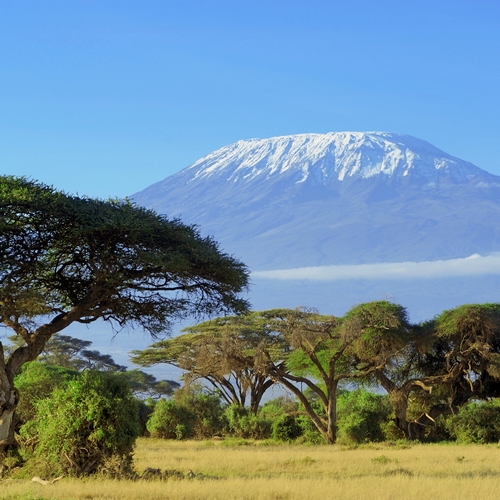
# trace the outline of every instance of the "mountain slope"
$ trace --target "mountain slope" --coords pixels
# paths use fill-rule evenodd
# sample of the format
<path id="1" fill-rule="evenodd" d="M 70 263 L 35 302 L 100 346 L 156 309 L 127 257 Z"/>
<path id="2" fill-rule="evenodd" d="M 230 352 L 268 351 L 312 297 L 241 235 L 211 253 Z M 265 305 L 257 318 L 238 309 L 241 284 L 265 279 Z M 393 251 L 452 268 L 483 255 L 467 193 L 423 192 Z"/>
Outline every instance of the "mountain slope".
<path id="1" fill-rule="evenodd" d="M 199 225 L 203 234 L 213 235 L 225 251 L 236 254 L 254 270 L 339 264 L 433 260 L 468 256 L 474 253 L 484 254 L 500 250 L 500 178 L 488 173 L 469 163 L 449 155 L 422 140 L 401 134 L 344 132 L 323 134 L 312 134 L 240 141 L 211 153 L 184 170 L 131 196 L 137 203 Z"/>

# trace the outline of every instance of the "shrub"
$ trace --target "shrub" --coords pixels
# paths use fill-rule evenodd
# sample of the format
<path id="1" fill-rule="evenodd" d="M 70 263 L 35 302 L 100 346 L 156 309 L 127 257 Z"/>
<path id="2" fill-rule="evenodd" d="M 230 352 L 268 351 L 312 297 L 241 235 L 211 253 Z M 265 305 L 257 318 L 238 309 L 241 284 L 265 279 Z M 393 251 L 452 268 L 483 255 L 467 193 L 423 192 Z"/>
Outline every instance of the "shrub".
<path id="1" fill-rule="evenodd" d="M 369 441 L 382 441 L 386 438 L 383 428 L 387 426 L 391 412 L 391 408 L 387 397 L 372 393 L 362 389 L 342 393 L 337 400 L 338 438 L 340 443 L 361 443 Z"/>
<path id="2" fill-rule="evenodd" d="M 15 378 L 15 385 L 20 394 L 20 400 L 16 410 L 16 416 L 20 425 L 24 424 L 36 417 L 36 410 L 35 406 L 37 402 L 49 397 L 56 388 L 65 386 L 71 380 L 77 376 L 77 372 L 62 367 L 49 365 L 37 361 L 33 361 L 24 365 L 21 371 Z"/>
<path id="3" fill-rule="evenodd" d="M 148 431 L 152 437 L 167 439 L 181 439 L 193 437 L 193 427 L 196 417 L 193 413 L 173 400 L 160 399 L 155 405 L 154 409 L 146 425 Z"/>
<path id="4" fill-rule="evenodd" d="M 272 433 L 272 421 L 261 414 L 255 415 L 246 408 L 236 405 L 229 405 L 225 411 L 225 416 L 227 423 L 228 432 L 236 437 L 248 439 L 266 439 L 271 437 Z"/>
<path id="5" fill-rule="evenodd" d="M 281 415 L 281 416 L 273 422 L 272 427 L 272 433 L 273 439 L 280 441 L 291 441 L 297 438 L 302 435 L 302 429 L 293 415 Z"/>
<path id="6" fill-rule="evenodd" d="M 496 401 L 472 403 L 460 409 L 459 413 L 448 418 L 446 422 L 446 427 L 452 437 L 461 443 L 474 443 L 483 444 L 497 442 L 500 440 L 500 404 Z"/>
<path id="7" fill-rule="evenodd" d="M 97 472 L 110 463 L 115 463 L 122 471 L 127 469 L 131 462 L 131 455 L 136 438 L 140 432 L 138 406 L 131 393 L 126 381 L 113 374 L 87 371 L 73 380 L 63 389 L 56 389 L 49 398 L 42 400 L 36 404 L 37 415 L 30 425 L 22 428 L 21 432 L 27 437 L 38 436 L 33 459 L 35 468 L 45 475 L 66 473 L 72 475 L 85 475 Z"/>
<path id="8" fill-rule="evenodd" d="M 325 444 L 325 437 L 321 434 L 308 416 L 301 413 L 296 419 L 297 424 L 301 427 L 301 435 L 298 441 L 314 444 Z"/>
<path id="9" fill-rule="evenodd" d="M 224 413 L 225 408 L 221 405 L 221 398 L 216 394 L 206 392 L 206 390 L 203 386 L 195 384 L 186 386 L 174 393 L 174 397 L 176 404 L 183 408 L 194 417 L 191 423 L 191 430 L 193 437 L 200 439 L 212 436 L 221 432 L 226 425 Z"/>

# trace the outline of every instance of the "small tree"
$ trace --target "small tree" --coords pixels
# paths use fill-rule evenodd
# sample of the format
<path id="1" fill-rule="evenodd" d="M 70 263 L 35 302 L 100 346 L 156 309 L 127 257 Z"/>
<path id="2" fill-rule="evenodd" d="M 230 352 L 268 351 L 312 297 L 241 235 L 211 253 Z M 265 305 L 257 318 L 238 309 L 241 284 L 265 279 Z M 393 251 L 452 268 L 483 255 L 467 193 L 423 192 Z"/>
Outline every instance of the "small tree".
<path id="1" fill-rule="evenodd" d="M 427 429 L 435 427 L 436 419 L 441 415 L 453 414 L 473 397 L 478 398 L 496 397 L 500 395 L 500 304 L 467 304 L 456 308 L 445 311 L 431 321 L 425 322 L 415 328 L 413 337 L 403 350 L 397 352 L 388 363 L 375 372 L 376 379 L 390 395 L 396 416 L 395 423 L 409 439 L 424 439 Z M 421 411 L 410 420 L 407 415 L 410 396 L 418 401 Z"/>
<path id="2" fill-rule="evenodd" d="M 452 437 L 461 443 L 475 443 L 479 444 L 498 443 L 500 439 L 500 404 L 496 401 L 490 401 L 486 402 L 472 403 L 460 408 L 458 414 L 448 417 L 446 427 Z"/>
<path id="3" fill-rule="evenodd" d="M 382 441 L 386 439 L 384 430 L 389 422 L 389 418 L 392 411 L 387 395 L 381 395 L 369 392 L 363 389 L 359 389 L 352 391 L 345 391 L 339 396 L 337 404 L 339 428 L 339 439 L 349 443 L 357 443 Z"/>
<path id="4" fill-rule="evenodd" d="M 182 439 L 192 437 L 194 424 L 197 416 L 190 410 L 173 400 L 160 399 L 155 405 L 152 413 L 146 425 L 146 427 L 151 436 L 155 438 L 172 439 Z"/>

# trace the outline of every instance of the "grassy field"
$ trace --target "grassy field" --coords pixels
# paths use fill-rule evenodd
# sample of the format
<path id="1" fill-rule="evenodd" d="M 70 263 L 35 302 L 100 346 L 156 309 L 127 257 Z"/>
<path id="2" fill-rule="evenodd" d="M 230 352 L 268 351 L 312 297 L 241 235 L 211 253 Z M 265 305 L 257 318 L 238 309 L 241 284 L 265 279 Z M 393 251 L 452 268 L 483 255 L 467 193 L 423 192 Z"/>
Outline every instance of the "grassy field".
<path id="1" fill-rule="evenodd" d="M 96 478 L 83 480 L 63 479 L 55 484 L 44 486 L 27 481 L 8 479 L 0 483 L 0 498 L 13 499 L 166 499 L 178 500 L 205 499 L 285 500 L 292 499 L 445 499 L 497 499 L 500 493 L 500 446 L 421 445 L 404 446 L 376 445 L 355 449 L 327 446 L 288 445 L 274 446 L 259 444 L 236 445 L 224 441 L 186 442 L 140 439 L 138 443 L 134 461 L 137 472 L 143 472 L 147 467 L 182 471 L 185 475 L 191 469 L 198 475 L 192 479 L 157 481 L 115 481 Z"/>

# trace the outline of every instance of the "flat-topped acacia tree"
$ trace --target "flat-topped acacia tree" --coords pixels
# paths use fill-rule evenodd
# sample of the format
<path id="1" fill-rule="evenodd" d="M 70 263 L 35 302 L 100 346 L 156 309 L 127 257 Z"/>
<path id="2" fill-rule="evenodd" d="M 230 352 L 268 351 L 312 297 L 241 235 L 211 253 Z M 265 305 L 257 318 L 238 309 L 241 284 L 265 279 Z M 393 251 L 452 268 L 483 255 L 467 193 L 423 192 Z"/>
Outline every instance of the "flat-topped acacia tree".
<path id="1" fill-rule="evenodd" d="M 183 335 L 157 342 L 142 351 L 133 351 L 131 360 L 141 366 L 151 366 L 161 363 L 169 364 L 185 371 L 184 381 L 188 384 L 200 379 L 204 379 L 217 389 L 226 403 L 244 407 L 249 394 L 251 412 L 257 414 L 260 403 L 266 391 L 274 385 L 274 381 L 259 369 L 256 363 L 259 351 L 264 345 L 268 347 L 273 344 L 276 334 L 269 322 L 269 316 L 278 315 L 282 309 L 263 312 L 252 312 L 242 315 L 217 318 L 183 329 Z"/>
<path id="2" fill-rule="evenodd" d="M 172 322 L 193 315 L 199 317 L 224 313 L 239 313 L 248 310 L 248 303 L 238 295 L 248 286 L 248 272 L 244 264 L 221 251 L 212 239 L 202 237 L 194 226 L 185 225 L 178 219 L 171 220 L 127 201 L 93 199 L 68 195 L 53 188 L 24 178 L 0 176 L 0 322 L 25 341 L 7 356 L 0 342 L 0 460 L 7 446 L 14 442 L 12 421 L 19 395 L 14 386 L 14 377 L 24 363 L 34 360 L 41 352 L 51 336 L 76 322 L 89 324 L 99 319 L 111 322 L 117 330 L 127 325 L 140 327 L 155 336 L 168 330 Z"/>

